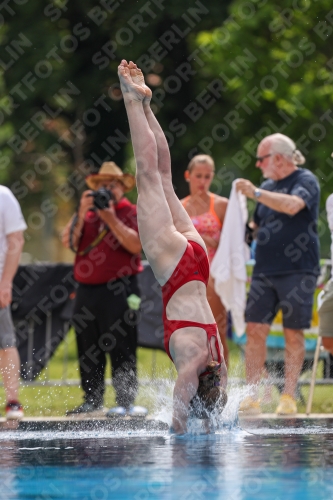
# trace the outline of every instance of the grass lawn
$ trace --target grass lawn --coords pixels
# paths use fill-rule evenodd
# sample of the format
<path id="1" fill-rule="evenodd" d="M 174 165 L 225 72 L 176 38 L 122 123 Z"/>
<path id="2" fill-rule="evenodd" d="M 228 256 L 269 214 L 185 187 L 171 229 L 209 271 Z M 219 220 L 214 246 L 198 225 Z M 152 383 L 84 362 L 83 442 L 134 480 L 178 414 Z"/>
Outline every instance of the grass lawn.
<path id="1" fill-rule="evenodd" d="M 165 352 L 142 348 L 138 348 L 138 367 L 139 379 L 146 381 L 145 385 L 140 386 L 139 392 L 136 403 L 147 407 L 151 411 L 155 410 L 156 394 L 164 390 L 167 391 L 167 397 L 171 397 L 173 384 L 176 374 L 174 367 Z M 25 416 L 64 416 L 66 410 L 73 408 L 82 402 L 82 392 L 79 386 L 49 386 L 45 385 L 29 386 L 21 385 L 20 398 L 25 409 Z M 47 380 L 63 380 L 64 366 L 63 362 L 66 351 L 68 352 L 67 381 L 79 379 L 76 347 L 74 333 L 70 332 L 67 338 L 67 342 L 63 342 L 58 348 L 47 369 L 43 371 L 37 381 L 41 382 Z M 312 412 L 317 413 L 333 413 L 333 386 L 317 386 L 315 390 Z M 244 361 L 239 347 L 230 341 L 230 361 L 229 376 L 244 378 Z M 265 412 L 274 412 L 278 399 L 278 391 L 273 387 L 271 402 L 262 406 Z M 105 396 L 105 407 L 114 406 L 115 402 L 113 387 L 108 384 Z M 0 386 L 0 408 L 5 404 L 4 390 Z M 302 388 L 303 398 L 307 401 L 309 390 L 309 386 Z M 158 379 L 166 379 L 171 382 L 165 388 L 159 383 Z M 322 377 L 322 363 L 319 363 L 318 372 L 318 378 Z M 305 412 L 305 405 L 298 404 L 299 412 Z M 106 372 L 109 379 L 110 365 L 108 364 Z M 232 391 L 228 394 L 232 397 Z M 309 372 L 306 377 L 310 376 Z"/>

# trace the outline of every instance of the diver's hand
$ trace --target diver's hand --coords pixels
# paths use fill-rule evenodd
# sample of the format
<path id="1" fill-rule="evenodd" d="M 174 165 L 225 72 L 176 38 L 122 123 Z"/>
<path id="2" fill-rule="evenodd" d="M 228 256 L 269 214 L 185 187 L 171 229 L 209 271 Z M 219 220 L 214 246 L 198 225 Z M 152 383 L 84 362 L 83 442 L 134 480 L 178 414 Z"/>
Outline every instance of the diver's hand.
<path id="1" fill-rule="evenodd" d="M 179 419 L 179 417 L 177 418 L 174 417 L 170 428 L 170 432 L 174 433 L 172 434 L 181 435 L 186 434 L 187 430 L 187 426 L 186 425 L 187 419 Z"/>
<path id="2" fill-rule="evenodd" d="M 174 436 L 181 437 L 186 435 L 186 431 L 185 433 L 181 433 L 177 432 L 176 431 L 172 425 L 171 425 L 169 429 L 169 432 L 170 436 Z"/>

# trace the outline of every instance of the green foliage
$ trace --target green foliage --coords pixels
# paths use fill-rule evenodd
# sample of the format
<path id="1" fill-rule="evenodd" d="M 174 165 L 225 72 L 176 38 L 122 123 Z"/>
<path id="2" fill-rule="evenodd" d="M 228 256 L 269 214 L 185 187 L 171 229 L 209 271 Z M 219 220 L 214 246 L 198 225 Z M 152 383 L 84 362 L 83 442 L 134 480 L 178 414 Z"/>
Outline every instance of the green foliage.
<path id="1" fill-rule="evenodd" d="M 128 129 L 126 114 L 118 89 L 117 66 L 122 58 L 142 61 L 144 72 L 158 74 L 162 80 L 173 72 L 180 62 L 185 61 L 191 49 L 191 41 L 200 30 L 218 26 L 225 19 L 225 7 L 218 6 L 212 0 L 202 4 L 199 0 L 182 2 L 157 0 L 153 2 L 128 0 L 126 4 L 110 2 L 97 3 L 90 0 L 52 1 L 47 4 L 40 0 L 15 5 L 15 14 L 5 13 L 5 23 L 2 28 L 3 67 L 4 71 L 1 93 L 5 96 L 5 105 L 9 111 L 7 118 L 12 127 L 12 133 L 20 134 L 23 139 L 21 127 L 29 123 L 33 129 L 25 145 L 4 141 L 3 153 L 9 155 L 16 173 L 8 178 L 9 182 L 16 178 L 19 171 L 25 170 L 42 154 L 50 158 L 54 167 L 67 162 L 70 171 L 73 167 L 79 169 L 85 159 L 89 161 L 88 167 L 96 169 L 102 160 L 111 159 L 122 165 L 125 159 Z M 190 97 L 192 93 L 192 82 L 183 82 L 182 89 L 163 106 L 162 120 L 167 128 L 175 112 L 181 106 L 184 96 Z M 33 115 L 40 110 L 46 116 L 37 127 L 33 121 Z M 49 148 L 56 145 L 61 147 L 61 153 L 53 155 Z M 176 26 L 184 36 L 178 35 L 169 29 L 172 25 Z M 118 137 L 118 142 L 107 140 Z M 17 41 L 21 41 L 21 46 L 17 47 Z M 159 41 L 165 36 L 166 42 Z"/>
<path id="2" fill-rule="evenodd" d="M 0 29 L 2 72 L 0 76 L 0 181 L 12 187 L 26 214 L 40 209 L 47 197 L 59 207 L 77 199 L 84 186 L 84 177 L 89 169 L 97 169 L 102 161 L 110 159 L 127 169 L 132 169 L 127 118 L 118 87 L 117 66 L 122 57 L 139 62 L 153 90 L 153 107 L 168 137 L 172 158 L 174 183 L 179 197 L 188 194 L 183 174 L 191 155 L 202 152 L 214 155 L 218 171 L 214 191 L 228 197 L 232 180 L 240 175 L 260 183 L 260 172 L 254 168 L 255 148 L 262 137 L 277 130 L 292 137 L 308 160 L 306 166 L 316 173 L 321 183 L 323 204 L 333 185 L 333 179 L 330 138 L 333 119 L 331 115 L 333 82 L 331 47 L 333 24 L 329 0 L 309 1 L 236 0 L 223 2 L 192 0 L 106 2 L 53 0 L 48 3 L 36 0 L 32 2 L 21 2 L 3 11 L 4 21 Z M 321 217 L 323 257 L 328 256 L 329 236 L 324 212 Z M 67 193 L 55 191 L 56 187 L 67 182 L 70 188 Z"/>
<path id="3" fill-rule="evenodd" d="M 333 21 L 330 0 L 292 2 L 285 0 L 280 1 L 254 0 L 250 2 L 236 0 L 231 3 L 229 19 L 215 30 L 202 32 L 197 38 L 197 43 L 206 47 L 205 70 L 207 82 L 216 79 L 215 88 L 222 88 L 219 109 L 215 116 L 226 129 L 225 139 L 216 140 L 207 152 L 211 152 L 218 157 L 224 156 L 234 175 L 249 178 L 256 183 L 260 183 L 260 173 L 254 169 L 254 159 L 258 143 L 266 135 L 277 131 L 292 137 L 307 159 L 306 166 L 317 175 L 322 188 L 322 208 L 326 198 L 333 190 L 333 162 L 331 158 L 332 146 L 331 142 L 333 119 L 333 63 L 331 45 L 333 38 Z M 322 216 L 322 227 L 326 226 L 325 212 Z M 324 237 L 329 238 L 328 230 L 323 230 Z"/>
<path id="4" fill-rule="evenodd" d="M 155 111 L 159 113 L 159 119 L 168 136 L 172 153 L 174 180 L 180 197 L 187 193 L 183 173 L 188 160 L 188 152 L 201 138 L 201 130 L 182 110 L 196 97 L 199 82 L 200 66 L 191 54 L 195 47 L 196 36 L 203 29 L 212 30 L 224 21 L 229 0 L 223 2 L 192 0 L 128 0 L 124 1 L 58 0 L 28 2 L 24 0 L 2 9 L 3 21 L 0 27 L 0 147 L 0 181 L 10 187 L 19 201 L 28 224 L 26 251 L 41 260 L 57 257 L 41 250 L 50 239 L 59 240 L 58 234 L 71 215 L 85 186 L 84 178 L 91 170 L 96 171 L 104 160 L 112 160 L 125 169 L 132 154 L 127 119 L 119 88 L 117 66 L 122 58 L 139 61 L 155 92 Z M 194 77 L 180 76 L 176 71 L 183 63 L 192 65 Z M 129 197 L 135 202 L 134 191 Z M 49 199 L 53 209 L 45 203 Z"/>

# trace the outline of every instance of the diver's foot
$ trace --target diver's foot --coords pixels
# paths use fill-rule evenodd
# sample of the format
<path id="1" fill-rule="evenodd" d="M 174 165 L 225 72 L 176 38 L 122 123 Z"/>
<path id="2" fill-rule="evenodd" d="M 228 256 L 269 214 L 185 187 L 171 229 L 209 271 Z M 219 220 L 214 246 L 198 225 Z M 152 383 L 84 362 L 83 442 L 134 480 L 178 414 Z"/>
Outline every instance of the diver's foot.
<path id="1" fill-rule="evenodd" d="M 140 68 L 138 68 L 136 64 L 131 61 L 130 61 L 128 65 L 130 72 L 131 77 L 134 83 L 141 86 L 144 90 L 145 91 L 145 95 L 144 102 L 150 102 L 150 101 L 152 97 L 152 92 L 150 88 L 145 84 L 144 76 Z"/>
<path id="2" fill-rule="evenodd" d="M 118 68 L 118 74 L 120 82 L 120 85 L 124 100 L 125 104 L 129 102 L 142 102 L 146 96 L 145 88 L 134 82 L 131 76 L 129 66 L 126 60 L 122 60 Z"/>

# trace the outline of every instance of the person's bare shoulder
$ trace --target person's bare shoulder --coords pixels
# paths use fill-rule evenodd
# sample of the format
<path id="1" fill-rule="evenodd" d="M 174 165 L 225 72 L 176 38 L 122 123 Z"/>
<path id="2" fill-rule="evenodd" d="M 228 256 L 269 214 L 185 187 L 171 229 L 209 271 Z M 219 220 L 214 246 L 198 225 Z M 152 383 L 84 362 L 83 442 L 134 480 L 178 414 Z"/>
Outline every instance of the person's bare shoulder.
<path id="1" fill-rule="evenodd" d="M 215 206 L 222 206 L 226 207 L 228 203 L 228 198 L 224 197 L 214 194 L 214 200 Z"/>
<path id="2" fill-rule="evenodd" d="M 214 194 L 214 208 L 217 215 L 219 219 L 220 219 L 222 223 L 226 212 L 228 202 L 229 201 L 226 197 L 222 197 Z"/>

